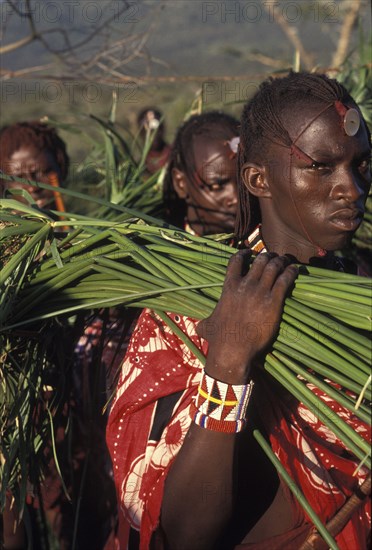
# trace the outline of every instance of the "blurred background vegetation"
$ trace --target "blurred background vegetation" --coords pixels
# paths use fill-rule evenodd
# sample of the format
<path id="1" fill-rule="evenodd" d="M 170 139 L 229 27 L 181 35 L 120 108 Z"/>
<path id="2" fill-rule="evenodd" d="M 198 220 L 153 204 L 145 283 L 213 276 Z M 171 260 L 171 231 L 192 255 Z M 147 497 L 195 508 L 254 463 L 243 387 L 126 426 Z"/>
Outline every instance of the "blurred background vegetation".
<path id="1" fill-rule="evenodd" d="M 143 152 L 138 138 L 137 115 L 144 106 L 155 106 L 164 113 L 166 139 L 171 142 L 178 126 L 191 111 L 222 109 L 239 118 L 242 105 L 255 91 L 260 82 L 269 75 L 280 75 L 292 68 L 323 71 L 341 80 L 359 103 L 370 126 L 372 119 L 371 8 L 368 0 L 306 0 L 269 2 L 262 0 L 225 1 L 147 0 L 128 1 L 124 0 L 57 2 L 50 0 L 1 0 L 0 5 L 0 27 L 2 40 L 1 91 L 1 125 L 39 118 L 56 126 L 67 145 L 71 166 L 67 188 L 99 196 L 105 171 L 107 122 L 115 120 L 115 130 L 135 157 L 137 167 Z M 115 155 L 121 153 L 124 173 L 114 175 L 122 189 L 134 175 L 125 162 L 125 153 L 117 139 Z M 371 240 L 370 220 L 366 220 L 357 237 L 362 247 Z M 87 212 L 87 203 L 76 198 L 67 199 L 67 206 L 75 211 Z M 99 177 L 91 165 L 103 168 Z"/>
<path id="2" fill-rule="evenodd" d="M 233 1 L 139 0 L 135 2 L 123 0 L 60 2 L 49 0 L 0 0 L 0 19 L 2 64 L 0 69 L 1 105 L 0 125 L 40 118 L 56 126 L 66 143 L 71 162 L 70 174 L 66 184 L 70 189 L 99 195 L 102 181 L 93 170 L 85 169 L 95 163 L 103 168 L 106 162 L 105 125 L 115 119 L 115 130 L 135 156 L 137 168 L 141 157 L 138 138 L 137 115 L 144 106 L 155 106 L 164 113 L 167 140 L 171 142 L 178 126 L 191 110 L 223 109 L 239 118 L 242 105 L 255 91 L 260 82 L 269 75 L 282 75 L 291 68 L 325 71 L 341 80 L 360 104 L 367 122 L 371 124 L 372 102 L 371 36 L 370 6 L 368 0 L 307 0 L 266 2 L 262 0 Z M 139 172 L 125 169 L 125 151 L 121 150 L 124 171 L 120 176 L 122 185 Z M 87 202 L 72 198 L 74 212 L 87 212 Z M 370 228 L 361 243 L 371 239 Z M 116 155 L 121 144 L 116 140 Z"/>
<path id="3" fill-rule="evenodd" d="M 94 2 L 86 0 L 66 3 L 49 0 L 0 0 L 0 15 L 2 44 L 1 87 L 1 125 L 47 116 L 60 121 L 78 123 L 90 133 L 88 119 L 78 118 L 80 114 L 104 117 L 109 113 L 113 89 L 118 95 L 116 121 L 124 132 L 136 133 L 136 114 L 146 105 L 155 105 L 164 111 L 169 142 L 194 98 L 199 92 L 204 109 L 221 108 L 239 116 L 241 105 L 267 75 L 286 70 L 290 67 L 311 69 L 334 68 L 336 76 L 346 61 L 354 69 L 361 63 L 371 63 L 370 50 L 360 59 L 360 41 L 368 42 L 371 35 L 370 8 L 368 0 L 308 0 L 265 2 L 261 0 L 212 2 L 179 0 L 151 0 Z M 73 162 L 83 158 L 90 146 L 81 135 L 73 135 L 61 129 L 61 137 L 67 141 L 69 153 Z"/>

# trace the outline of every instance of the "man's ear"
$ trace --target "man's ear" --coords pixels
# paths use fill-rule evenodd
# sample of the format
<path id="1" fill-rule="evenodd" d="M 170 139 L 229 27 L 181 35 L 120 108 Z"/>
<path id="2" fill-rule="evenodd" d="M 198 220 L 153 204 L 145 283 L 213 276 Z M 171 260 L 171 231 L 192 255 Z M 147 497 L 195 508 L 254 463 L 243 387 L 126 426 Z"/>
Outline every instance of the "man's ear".
<path id="1" fill-rule="evenodd" d="M 271 197 L 271 194 L 268 182 L 267 173 L 267 168 L 257 164 L 251 163 L 247 163 L 242 166 L 241 172 L 241 176 L 245 186 L 251 194 L 259 198 L 267 198 Z"/>
<path id="2" fill-rule="evenodd" d="M 184 172 L 176 168 L 172 168 L 172 181 L 174 189 L 180 199 L 184 199 L 188 198 L 189 194 L 188 185 L 188 181 L 187 177 Z"/>

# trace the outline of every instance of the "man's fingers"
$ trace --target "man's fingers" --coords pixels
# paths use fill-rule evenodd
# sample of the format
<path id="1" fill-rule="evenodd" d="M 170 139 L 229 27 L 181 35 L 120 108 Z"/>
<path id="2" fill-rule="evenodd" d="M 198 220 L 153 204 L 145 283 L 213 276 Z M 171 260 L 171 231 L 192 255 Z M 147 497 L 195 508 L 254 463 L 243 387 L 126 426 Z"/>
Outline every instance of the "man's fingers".
<path id="1" fill-rule="evenodd" d="M 262 272 L 259 283 L 260 285 L 269 290 L 273 287 L 278 277 L 286 268 L 290 262 L 288 258 L 284 256 L 274 256 L 269 259 Z"/>
<path id="2" fill-rule="evenodd" d="M 285 296 L 288 292 L 288 291 L 293 285 L 299 273 L 298 267 L 294 265 L 288 265 L 283 271 L 276 279 L 272 289 L 272 293 L 277 296 Z"/>
<path id="3" fill-rule="evenodd" d="M 227 269 L 226 277 L 232 279 L 240 279 L 244 273 L 244 269 L 245 265 L 252 253 L 249 249 L 245 249 L 239 251 L 230 258 Z"/>
<path id="4" fill-rule="evenodd" d="M 268 264 L 274 256 L 269 253 L 261 253 L 255 258 L 249 271 L 249 279 L 252 280 L 258 281 L 260 280 L 265 269 Z"/>

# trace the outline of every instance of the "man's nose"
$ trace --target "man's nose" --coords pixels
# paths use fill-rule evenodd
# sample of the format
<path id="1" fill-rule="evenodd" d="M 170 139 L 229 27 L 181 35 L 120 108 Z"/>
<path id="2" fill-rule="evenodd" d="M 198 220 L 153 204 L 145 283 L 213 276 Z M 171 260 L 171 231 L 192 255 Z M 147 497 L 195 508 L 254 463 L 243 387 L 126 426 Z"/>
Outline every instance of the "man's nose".
<path id="1" fill-rule="evenodd" d="M 237 205 L 238 199 L 237 185 L 235 183 L 231 183 L 231 184 L 226 185 L 225 192 L 226 190 L 225 197 L 225 204 L 230 207 Z"/>
<path id="2" fill-rule="evenodd" d="M 333 197 L 337 199 L 345 199 L 351 203 L 357 203 L 361 198 L 365 197 L 368 191 L 365 180 L 361 177 L 360 173 L 352 169 L 348 170 L 345 170 L 341 177 L 341 174 L 338 182 L 334 188 Z"/>

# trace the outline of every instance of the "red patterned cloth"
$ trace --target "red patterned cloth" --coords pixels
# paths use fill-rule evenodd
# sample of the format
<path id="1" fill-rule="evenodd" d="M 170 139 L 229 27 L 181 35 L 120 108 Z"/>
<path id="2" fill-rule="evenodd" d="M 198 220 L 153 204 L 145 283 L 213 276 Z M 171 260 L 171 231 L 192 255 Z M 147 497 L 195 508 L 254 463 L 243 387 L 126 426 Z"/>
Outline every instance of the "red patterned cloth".
<path id="1" fill-rule="evenodd" d="M 116 395 L 110 414 L 106 437 L 113 463 L 115 481 L 121 515 L 120 550 L 139 548 L 145 550 L 149 548 L 152 535 L 158 527 L 165 480 L 172 461 L 178 453 L 191 422 L 189 410 L 197 392 L 202 366 L 188 348 L 155 313 L 144 309 L 133 333 L 122 368 Z M 270 437 L 271 446 L 295 482 L 299 485 L 315 511 L 324 522 L 330 519 L 355 489 L 358 481 L 366 479 L 367 470 L 362 468 L 356 477 L 352 476 L 357 464 L 336 437 L 304 406 L 293 399 L 281 400 L 265 385 L 266 394 L 264 426 Z M 370 520 L 370 503 L 362 505 L 337 538 L 340 550 L 365 549 Z M 345 409 L 333 402 L 315 387 L 309 386 L 333 410 L 339 414 L 367 441 L 371 437 L 367 426 Z M 207 342 L 199 338 L 196 332 L 197 321 L 169 313 L 169 316 L 205 355 L 207 351 Z M 270 543 L 266 548 L 281 548 Z M 287 540 L 285 548 L 293 548 Z"/>

